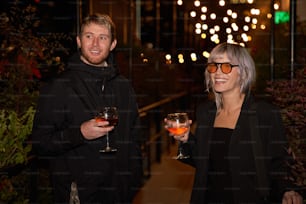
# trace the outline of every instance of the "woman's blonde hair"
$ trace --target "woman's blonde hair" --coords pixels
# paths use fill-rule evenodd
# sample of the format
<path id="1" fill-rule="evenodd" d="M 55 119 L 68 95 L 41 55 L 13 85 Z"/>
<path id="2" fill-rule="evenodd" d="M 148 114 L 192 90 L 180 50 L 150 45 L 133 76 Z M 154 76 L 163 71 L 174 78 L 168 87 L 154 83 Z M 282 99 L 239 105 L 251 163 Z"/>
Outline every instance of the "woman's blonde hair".
<path id="1" fill-rule="evenodd" d="M 221 43 L 212 50 L 208 59 L 208 63 L 215 62 L 215 60 L 219 58 L 223 55 L 226 54 L 231 64 L 239 65 L 237 68 L 239 73 L 240 92 L 248 95 L 250 93 L 252 86 L 256 79 L 256 73 L 255 64 L 253 59 L 249 53 L 247 49 L 237 44 Z M 206 69 L 205 72 L 205 76 L 207 91 L 213 90 L 212 91 L 214 94 L 218 112 L 223 106 L 222 97 L 221 93 L 216 92 L 212 87 L 212 83 L 210 77 L 210 75 Z"/>

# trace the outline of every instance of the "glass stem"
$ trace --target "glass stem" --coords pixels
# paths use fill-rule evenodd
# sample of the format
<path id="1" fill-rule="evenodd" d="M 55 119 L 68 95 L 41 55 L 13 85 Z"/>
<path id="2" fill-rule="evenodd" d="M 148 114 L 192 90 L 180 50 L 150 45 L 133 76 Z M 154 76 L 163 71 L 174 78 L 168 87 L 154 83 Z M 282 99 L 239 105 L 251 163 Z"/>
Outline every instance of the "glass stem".
<path id="1" fill-rule="evenodd" d="M 106 141 L 107 145 L 106 143 L 107 147 L 109 147 L 109 136 L 107 132 L 106 137 Z"/>
<path id="2" fill-rule="evenodd" d="M 179 148 L 178 146 L 179 150 L 179 155 L 183 155 L 182 150 L 182 145 L 181 147 L 182 143 L 180 140 L 179 144 Z"/>

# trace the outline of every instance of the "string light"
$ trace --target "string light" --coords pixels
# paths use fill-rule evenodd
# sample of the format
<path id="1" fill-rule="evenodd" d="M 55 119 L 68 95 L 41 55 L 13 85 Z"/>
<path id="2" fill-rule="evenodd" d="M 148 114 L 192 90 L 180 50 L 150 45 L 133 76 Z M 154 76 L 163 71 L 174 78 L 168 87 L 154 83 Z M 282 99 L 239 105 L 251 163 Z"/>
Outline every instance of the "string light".
<path id="1" fill-rule="evenodd" d="M 220 0 L 219 3 L 220 6 L 225 6 L 225 1 L 224 0 Z"/>
<path id="2" fill-rule="evenodd" d="M 200 1 L 199 0 L 195 0 L 194 2 L 194 6 L 199 7 L 200 5 Z"/>
<path id="3" fill-rule="evenodd" d="M 209 40 L 217 44 L 220 43 L 219 32 L 226 34 L 227 42 L 234 43 L 239 43 L 244 46 L 247 43 L 251 41 L 252 37 L 248 34 L 251 29 L 257 29 L 257 27 L 262 30 L 264 30 L 267 28 L 263 20 L 261 24 L 262 17 L 269 21 L 272 16 L 269 12 L 266 16 L 261 16 L 262 12 L 260 9 L 254 7 L 244 11 L 226 8 L 224 9 L 223 16 L 219 16 L 223 14 L 211 12 L 207 6 L 201 6 L 201 0 L 193 0 L 194 9 L 189 12 L 190 17 L 195 19 L 191 21 L 197 21 L 194 25 L 194 33 L 200 36 L 201 40 Z M 227 1 L 223 0 L 219 0 L 215 3 L 220 7 L 226 7 Z M 184 63 L 183 53 L 178 56 L 178 63 Z M 255 0 L 242 0 L 241 3 L 249 4 L 253 4 Z M 196 61 L 197 57 L 196 53 L 191 53 L 190 57 L 192 61 Z M 201 54 L 205 57 L 209 56 L 209 52 L 205 51 Z M 177 0 L 177 5 L 183 5 L 183 0 Z M 279 4 L 274 4 L 274 9 L 277 10 L 279 9 Z M 243 19 L 245 23 L 241 23 L 239 19 Z M 217 23 L 225 23 L 222 27 Z M 241 15 L 246 15 L 243 17 L 239 16 Z M 202 13 L 197 13 L 199 11 Z M 206 21 L 209 20 L 209 23 Z"/>

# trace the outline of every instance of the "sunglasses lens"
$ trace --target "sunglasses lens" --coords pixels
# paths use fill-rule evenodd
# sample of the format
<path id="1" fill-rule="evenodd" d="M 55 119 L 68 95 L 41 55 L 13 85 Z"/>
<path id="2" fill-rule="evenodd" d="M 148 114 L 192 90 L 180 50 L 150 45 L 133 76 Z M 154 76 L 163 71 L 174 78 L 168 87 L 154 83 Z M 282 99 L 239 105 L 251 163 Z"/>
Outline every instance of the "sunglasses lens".
<path id="1" fill-rule="evenodd" d="M 221 64 L 221 69 L 223 73 L 227 74 L 231 72 L 232 68 L 230 64 L 228 63 L 223 63 L 225 64 Z"/>
<path id="2" fill-rule="evenodd" d="M 218 67 L 217 66 L 216 64 L 208 64 L 207 67 L 207 71 L 210 73 L 215 73 L 216 72 Z"/>

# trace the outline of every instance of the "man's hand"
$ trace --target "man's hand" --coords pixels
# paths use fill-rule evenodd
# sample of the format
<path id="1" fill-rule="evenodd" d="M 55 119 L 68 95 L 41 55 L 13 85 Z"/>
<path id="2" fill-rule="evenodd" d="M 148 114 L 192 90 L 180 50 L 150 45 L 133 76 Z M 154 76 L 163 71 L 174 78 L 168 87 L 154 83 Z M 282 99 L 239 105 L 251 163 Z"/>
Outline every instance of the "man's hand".
<path id="1" fill-rule="evenodd" d="M 282 201 L 282 204 L 303 204 L 303 200 L 302 196 L 298 193 L 294 191 L 288 191 L 284 193 Z"/>
<path id="2" fill-rule="evenodd" d="M 90 140 L 96 139 L 105 135 L 110 131 L 114 130 L 114 126 L 108 126 L 110 122 L 97 120 L 96 119 L 92 119 L 88 121 L 86 121 L 83 123 L 81 125 L 80 129 L 82 134 L 85 139 Z"/>

